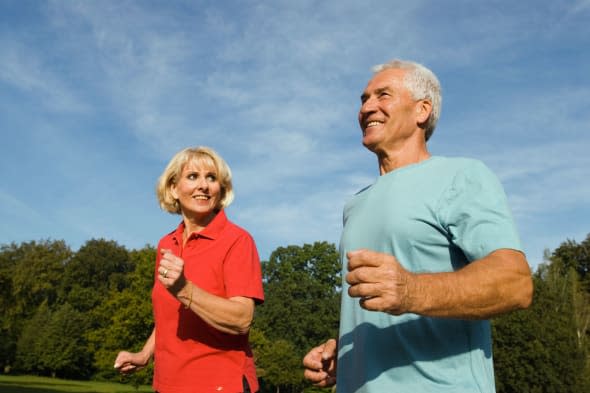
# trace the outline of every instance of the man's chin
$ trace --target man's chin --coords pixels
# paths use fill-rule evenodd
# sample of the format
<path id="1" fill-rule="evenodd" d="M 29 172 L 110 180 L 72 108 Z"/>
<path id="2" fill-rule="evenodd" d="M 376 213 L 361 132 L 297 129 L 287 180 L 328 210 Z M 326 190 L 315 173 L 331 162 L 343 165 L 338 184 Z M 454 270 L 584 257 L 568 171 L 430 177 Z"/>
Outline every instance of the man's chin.
<path id="1" fill-rule="evenodd" d="M 369 151 L 374 152 L 375 152 L 376 146 L 377 146 L 376 143 L 372 143 L 371 141 L 366 141 L 368 140 L 364 139 L 362 141 L 363 146 L 369 150 Z"/>

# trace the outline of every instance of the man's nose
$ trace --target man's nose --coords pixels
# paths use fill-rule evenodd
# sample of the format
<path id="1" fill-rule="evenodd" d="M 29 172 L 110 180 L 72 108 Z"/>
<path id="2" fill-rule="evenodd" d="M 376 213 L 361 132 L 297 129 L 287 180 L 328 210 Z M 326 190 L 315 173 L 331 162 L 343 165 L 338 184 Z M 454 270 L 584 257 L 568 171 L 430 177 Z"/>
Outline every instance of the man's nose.
<path id="1" fill-rule="evenodd" d="M 373 97 L 369 97 L 363 102 L 362 103 L 359 112 L 363 114 L 373 112 L 375 111 L 376 101 Z"/>

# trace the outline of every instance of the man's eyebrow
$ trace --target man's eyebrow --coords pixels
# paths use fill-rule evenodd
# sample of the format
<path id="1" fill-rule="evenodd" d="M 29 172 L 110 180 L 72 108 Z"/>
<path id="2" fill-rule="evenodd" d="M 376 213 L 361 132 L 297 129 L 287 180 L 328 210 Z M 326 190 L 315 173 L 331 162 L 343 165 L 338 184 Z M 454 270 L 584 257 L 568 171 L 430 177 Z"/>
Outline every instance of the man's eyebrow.
<path id="1" fill-rule="evenodd" d="M 381 87 L 374 90 L 374 94 L 377 95 L 378 95 L 384 92 L 390 92 L 393 90 L 388 86 L 383 86 L 385 87 Z M 372 94 L 368 92 L 362 92 L 364 93 L 360 96 L 362 102 L 363 101 L 364 101 Z"/>

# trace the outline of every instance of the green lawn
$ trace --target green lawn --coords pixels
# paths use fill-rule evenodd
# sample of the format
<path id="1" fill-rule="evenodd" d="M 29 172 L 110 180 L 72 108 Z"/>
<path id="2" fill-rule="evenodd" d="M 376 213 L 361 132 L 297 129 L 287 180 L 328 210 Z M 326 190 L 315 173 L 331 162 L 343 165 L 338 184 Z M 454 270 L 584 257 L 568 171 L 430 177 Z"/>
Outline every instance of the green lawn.
<path id="1" fill-rule="evenodd" d="M 62 392 L 87 393 L 127 393 L 138 392 L 140 393 L 153 392 L 150 386 L 141 386 L 137 389 L 131 385 L 127 384 L 87 381 L 75 381 L 33 376 L 14 376 L 0 375 L 0 393 L 58 393 Z"/>

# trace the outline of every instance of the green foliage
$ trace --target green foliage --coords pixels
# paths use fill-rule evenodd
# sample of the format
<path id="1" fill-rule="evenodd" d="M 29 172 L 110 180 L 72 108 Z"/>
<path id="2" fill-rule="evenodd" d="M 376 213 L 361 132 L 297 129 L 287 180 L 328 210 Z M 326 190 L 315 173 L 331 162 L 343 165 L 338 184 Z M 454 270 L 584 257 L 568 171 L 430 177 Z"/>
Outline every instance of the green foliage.
<path id="1" fill-rule="evenodd" d="M 90 240 L 75 254 L 61 241 L 32 242 L 2 246 L 0 250 L 0 277 L 2 296 L 0 301 L 2 320 L 2 338 L 0 346 L 4 355 L 1 359 L 3 369 L 15 371 L 83 379 L 100 374 L 104 362 L 95 361 L 95 356 L 110 357 L 110 371 L 116 352 L 105 354 L 111 348 L 103 346 L 118 325 L 112 323 L 113 315 L 123 318 L 135 318 L 138 326 L 134 327 L 135 340 L 127 339 L 124 343 L 134 347 L 151 332 L 151 300 L 147 281 L 153 280 L 153 265 L 154 251 L 151 247 L 130 253 L 116 242 L 103 240 Z M 132 288 L 141 288 L 136 297 L 125 294 Z M 148 267 L 148 258 L 153 258 Z"/>
<path id="2" fill-rule="evenodd" d="M 89 331 L 87 335 L 89 344 L 89 348 L 94 355 L 94 365 L 98 372 L 95 376 L 101 379 L 116 379 L 118 375 L 113 368 L 114 360 L 117 353 L 122 350 L 139 351 L 153 330 L 153 322 L 151 302 L 128 289 L 122 292 L 113 294 L 108 301 L 102 304 L 95 314 L 103 316 L 108 322 L 99 328 Z M 126 378 L 140 384 L 150 383 L 152 374 L 151 369 L 146 372 L 142 372 Z"/>
<path id="3" fill-rule="evenodd" d="M 103 321 L 100 323 L 95 323 L 95 327 L 86 334 L 90 351 L 94 356 L 93 366 L 97 371 L 95 378 L 112 380 L 119 378 L 118 374 L 113 368 L 114 359 L 117 353 L 122 350 L 129 350 L 136 351 L 140 350 L 153 329 L 153 317 L 151 303 L 151 290 L 154 278 L 155 248 L 148 246 L 141 250 L 135 250 L 130 253 L 128 263 L 134 269 L 127 274 L 125 280 L 129 286 L 120 291 L 118 286 L 111 286 L 108 295 L 92 312 L 95 320 Z M 136 385 L 150 383 L 154 371 L 151 366 L 140 373 L 125 377 L 125 381 Z"/>
<path id="4" fill-rule="evenodd" d="M 41 365 L 45 370 L 49 370 L 52 376 L 57 376 L 65 378 L 75 378 L 84 379 L 89 378 L 92 374 L 91 361 L 92 357 L 88 350 L 85 335 L 90 323 L 83 314 L 77 311 L 68 304 L 63 304 L 56 311 L 52 313 L 52 318 L 42 335 L 43 340 L 41 355 L 39 359 Z"/>
<path id="5" fill-rule="evenodd" d="M 308 350 L 329 338 L 337 337 L 339 322 L 339 311 L 341 283 L 339 257 L 334 245 L 326 242 L 317 242 L 312 245 L 280 247 L 273 252 L 268 262 L 262 263 L 265 294 L 265 303 L 257 308 L 254 326 L 261 331 L 265 339 L 264 344 L 257 348 L 258 365 L 264 372 L 262 379 L 266 386 L 280 387 L 281 391 L 300 389 L 303 383 L 301 359 Z"/>
<path id="6" fill-rule="evenodd" d="M 265 293 L 265 303 L 257 309 L 256 323 L 270 340 L 287 339 L 293 343 L 299 353 L 306 353 L 308 349 L 336 335 L 339 323 L 339 308 L 341 283 L 339 257 L 334 245 L 323 242 L 317 242 L 312 245 L 280 247 L 272 253 L 269 261 L 262 264 Z"/>
<path id="7" fill-rule="evenodd" d="M 43 302 L 47 302 L 50 307 L 57 301 L 57 288 L 63 277 L 64 266 L 73 254 L 63 241 L 47 241 L 38 243 L 34 242 L 24 243 L 19 247 L 13 246 L 19 256 L 18 263 L 14 265 L 12 284 L 16 312 L 24 316 L 30 314 L 29 310 L 33 310 Z"/>
<path id="8" fill-rule="evenodd" d="M 17 351 L 17 343 L 27 321 L 31 319 L 40 305 L 44 304 L 47 309 L 53 307 L 57 302 L 58 288 L 63 277 L 64 266 L 73 254 L 68 246 L 62 241 L 51 241 L 47 240 L 38 242 L 26 242 L 18 245 L 14 243 L 0 246 L 0 366 L 4 369 L 8 369 L 14 364 Z"/>
<path id="9" fill-rule="evenodd" d="M 272 387 L 282 387 L 280 392 L 300 392 L 303 386 L 301 364 L 301 359 L 298 354 L 292 343 L 287 340 L 280 339 L 273 341 L 267 340 L 263 333 L 253 328 L 250 335 L 251 344 L 254 349 L 255 356 L 257 364 L 257 373 L 261 381 L 262 391 L 269 390 L 273 390 Z"/>
<path id="10" fill-rule="evenodd" d="M 25 323 L 22 332 L 19 336 L 17 346 L 16 367 L 20 370 L 26 373 L 46 373 L 39 361 L 39 352 L 43 343 L 43 338 L 40 333 L 44 332 L 45 328 L 51 321 L 51 313 L 46 303 L 42 303 L 37 309 L 32 318 Z"/>
<path id="11" fill-rule="evenodd" d="M 580 243 L 568 239 L 555 250 L 551 259 L 560 263 L 562 271 L 562 274 L 571 268 L 576 271 L 581 281 L 587 284 L 590 279 L 590 234 L 588 234 L 585 240 Z M 585 290 L 590 291 L 590 287 L 588 285 Z"/>
<path id="12" fill-rule="evenodd" d="M 498 392 L 526 391 L 531 392 L 556 392 L 575 391 L 575 378 L 584 362 L 583 354 L 578 351 L 570 301 L 564 293 L 565 287 L 560 288 L 536 278 L 535 283 L 536 291 L 533 306 L 528 310 L 502 316 L 494 322 L 494 351 Z M 566 284 L 567 279 L 563 279 L 560 284 Z"/>
<path id="13" fill-rule="evenodd" d="M 0 365 L 7 371 L 59 376 L 78 379 L 89 378 L 125 382 L 120 391 L 151 382 L 152 367 L 123 379 L 113 369 L 114 360 L 119 350 L 140 350 L 153 328 L 151 293 L 154 277 L 155 249 L 150 246 L 130 251 L 112 241 L 90 240 L 77 252 L 72 252 L 63 241 L 44 241 L 0 246 Z M 531 308 L 499 317 L 493 321 L 494 357 L 498 392 L 525 392 L 538 393 L 590 391 L 589 333 L 590 315 L 589 235 L 583 242 L 566 241 L 551 253 L 547 253 L 547 262 L 534 273 L 535 297 Z M 341 285 L 339 257 L 334 245 L 319 241 L 311 245 L 278 247 L 262 265 L 266 302 L 257 308 L 250 339 L 256 360 L 262 392 L 326 392 L 303 382 L 301 359 L 310 348 L 337 334 Z M 0 378 L 0 390 L 7 391 Z"/>
<path id="14" fill-rule="evenodd" d="M 581 289 L 582 274 L 580 274 L 578 260 L 565 259 L 580 254 L 575 243 L 569 241 L 562 244 L 549 259 L 549 263 L 540 266 L 534 276 L 535 294 L 533 304 L 530 309 L 502 316 L 494 321 L 494 358 L 498 392 L 583 392 L 590 391 L 588 371 L 587 323 L 590 310 L 587 293 Z"/>
<path id="15" fill-rule="evenodd" d="M 70 304 L 80 311 L 88 311 L 99 305 L 108 295 L 111 290 L 121 290 L 129 286 L 128 274 L 133 268 L 128 251 L 122 246 L 113 241 L 109 241 L 102 239 L 94 239 L 86 242 L 66 265 L 60 293 L 61 300 Z"/>
<path id="16" fill-rule="evenodd" d="M 156 249 L 150 245 L 146 245 L 143 249 L 130 251 L 130 260 L 134 268 L 133 269 L 129 276 L 130 282 L 130 288 L 139 295 L 147 294 L 149 296 L 153 287 L 155 270 Z"/>
<path id="17" fill-rule="evenodd" d="M 56 311 L 52 312 L 47 305 L 47 303 L 43 303 L 32 318 L 26 323 L 18 343 L 18 351 L 16 368 L 25 372 L 45 375 L 83 379 L 91 377 L 91 355 L 88 351 L 84 337 L 85 327 L 85 318 L 66 303 L 59 307 Z"/>

